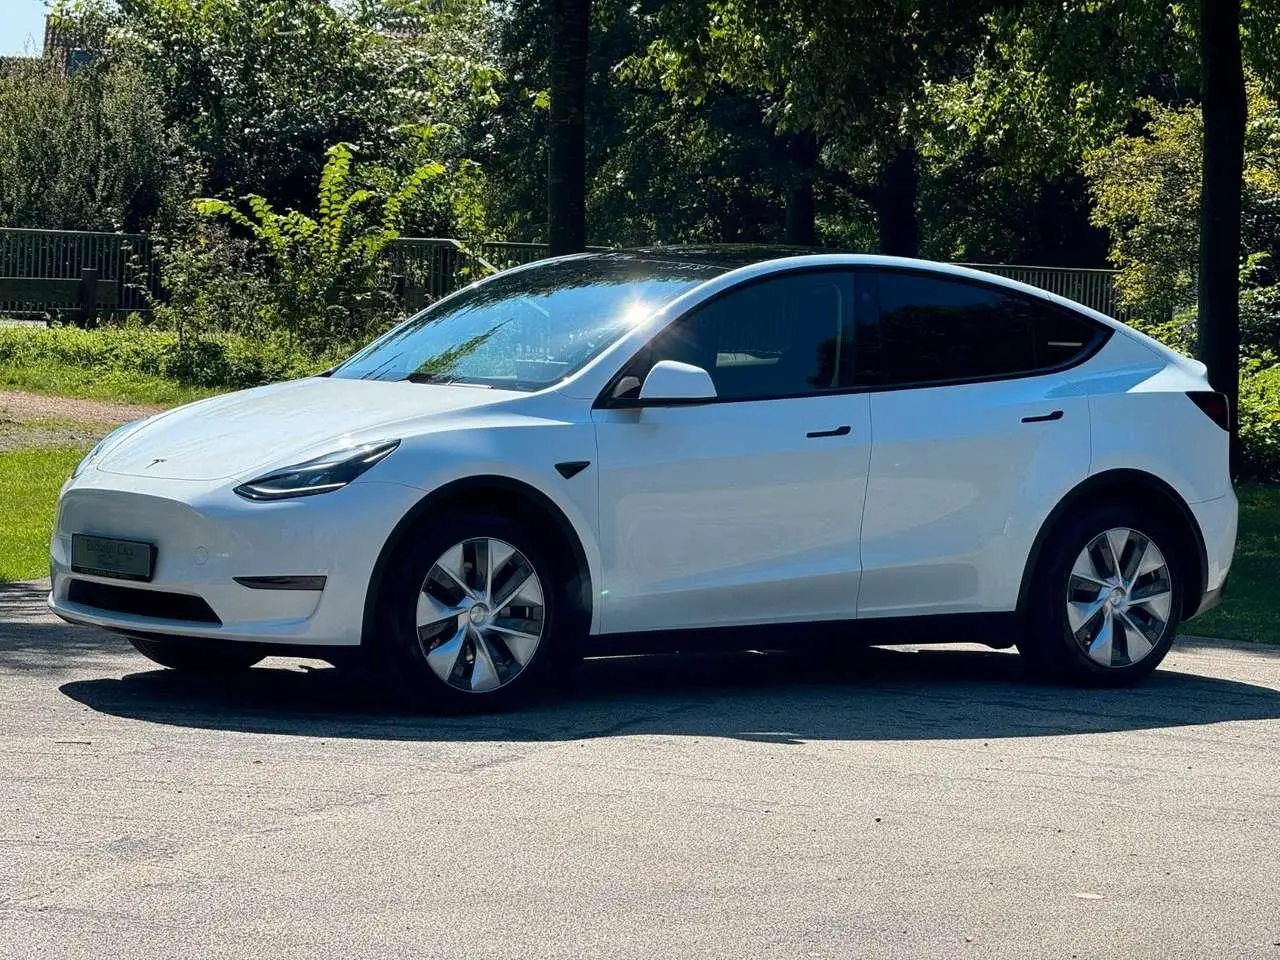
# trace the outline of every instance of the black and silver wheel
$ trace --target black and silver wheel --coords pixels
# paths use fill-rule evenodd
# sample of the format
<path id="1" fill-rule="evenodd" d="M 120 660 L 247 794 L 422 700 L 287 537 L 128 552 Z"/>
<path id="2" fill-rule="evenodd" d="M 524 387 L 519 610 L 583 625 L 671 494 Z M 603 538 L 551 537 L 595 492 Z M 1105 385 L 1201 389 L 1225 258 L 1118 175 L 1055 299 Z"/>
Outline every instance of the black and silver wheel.
<path id="1" fill-rule="evenodd" d="M 425 523 L 423 536 L 408 538 L 379 597 L 386 614 L 389 680 L 413 701 L 429 708 L 453 711 L 501 709 L 535 688 L 549 670 L 565 662 L 552 647 L 563 648 L 556 633 L 570 628 L 564 621 L 563 576 L 535 539 L 514 522 L 501 516 L 478 513 L 453 517 L 437 526 Z"/>
<path id="2" fill-rule="evenodd" d="M 251 668 L 265 657 L 251 647 L 240 644 L 229 644 L 222 646 L 189 644 L 178 641 L 155 640 L 147 638 L 129 637 L 130 643 L 147 658 L 164 667 L 189 673 L 220 674 L 239 672 Z"/>
<path id="3" fill-rule="evenodd" d="M 545 631 L 547 613 L 541 577 L 526 556 L 512 544 L 496 537 L 481 537 L 459 541 L 441 554 L 429 569 L 418 594 L 415 621 L 417 640 L 423 659 L 440 680 L 466 693 L 488 693 L 515 681 L 536 655 Z"/>
<path id="4" fill-rule="evenodd" d="M 1142 510 L 1105 506 L 1086 511 L 1061 528 L 1057 542 L 1047 548 L 1030 599 L 1028 634 L 1018 646 L 1035 674 L 1045 679 L 1103 685 L 1121 685 L 1138 681 L 1157 667 L 1174 640 L 1180 618 L 1183 585 L 1175 551 L 1179 544 L 1159 517 Z"/>

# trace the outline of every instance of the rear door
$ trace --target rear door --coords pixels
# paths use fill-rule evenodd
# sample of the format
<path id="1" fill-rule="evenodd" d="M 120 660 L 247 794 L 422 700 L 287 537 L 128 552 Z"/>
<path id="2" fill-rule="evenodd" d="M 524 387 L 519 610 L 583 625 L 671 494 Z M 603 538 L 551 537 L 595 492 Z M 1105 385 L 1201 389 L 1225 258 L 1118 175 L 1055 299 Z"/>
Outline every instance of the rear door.
<path id="1" fill-rule="evenodd" d="M 863 334 L 874 438 L 862 535 L 863 574 L 858 609 L 861 618 L 1014 610 L 1027 555 L 1040 526 L 1061 497 L 1088 475 L 1090 463 L 1089 404 L 1072 386 L 1068 368 L 1095 351 L 1110 332 L 1084 317 L 1050 303 L 1004 288 L 940 273 L 896 269 L 876 272 L 879 327 Z"/>

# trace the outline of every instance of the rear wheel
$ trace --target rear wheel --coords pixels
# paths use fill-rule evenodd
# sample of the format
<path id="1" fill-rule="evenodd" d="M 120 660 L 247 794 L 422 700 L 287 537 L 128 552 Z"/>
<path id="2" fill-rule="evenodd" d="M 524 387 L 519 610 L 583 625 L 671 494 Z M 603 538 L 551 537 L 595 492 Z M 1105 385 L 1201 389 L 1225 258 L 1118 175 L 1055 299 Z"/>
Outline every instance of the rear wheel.
<path id="1" fill-rule="evenodd" d="M 1151 673 L 1169 651 L 1179 626 L 1184 587 L 1178 540 L 1160 515 L 1142 508 L 1110 505 L 1084 509 L 1059 527 L 1037 570 L 1028 610 L 1027 635 L 1017 644 L 1033 674 L 1042 679 L 1088 685 L 1119 686 L 1134 683 Z"/>
<path id="2" fill-rule="evenodd" d="M 506 516 L 476 510 L 425 524 L 399 550 L 379 595 L 384 671 L 389 682 L 411 703 L 429 709 L 450 712 L 505 709 L 532 692 L 558 672 L 571 673 L 576 624 L 565 588 L 571 577 L 528 529 Z"/>
<path id="3" fill-rule="evenodd" d="M 129 637 L 131 644 L 142 654 L 159 665 L 184 672 L 213 674 L 238 672 L 251 668 L 265 657 L 251 648 L 236 646 L 217 647 L 189 646 L 178 642 Z"/>

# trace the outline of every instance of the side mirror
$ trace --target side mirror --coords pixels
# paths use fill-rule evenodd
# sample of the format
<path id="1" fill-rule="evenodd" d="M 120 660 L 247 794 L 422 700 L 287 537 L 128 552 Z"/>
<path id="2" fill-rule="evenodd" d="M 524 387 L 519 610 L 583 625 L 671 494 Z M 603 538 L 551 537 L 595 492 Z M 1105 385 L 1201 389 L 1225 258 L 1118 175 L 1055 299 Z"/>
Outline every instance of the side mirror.
<path id="1" fill-rule="evenodd" d="M 686 403 L 716 399 L 716 390 L 710 374 L 704 368 L 676 361 L 662 360 L 653 365 L 640 388 L 638 399 L 641 406 Z"/>

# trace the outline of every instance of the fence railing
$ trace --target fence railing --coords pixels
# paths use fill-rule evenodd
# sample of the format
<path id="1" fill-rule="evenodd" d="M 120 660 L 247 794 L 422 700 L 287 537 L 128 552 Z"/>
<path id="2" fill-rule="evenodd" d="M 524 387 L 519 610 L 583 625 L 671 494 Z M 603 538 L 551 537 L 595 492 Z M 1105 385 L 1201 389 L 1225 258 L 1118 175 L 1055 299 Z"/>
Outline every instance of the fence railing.
<path id="1" fill-rule="evenodd" d="M 0 228 L 0 278 L 78 279 L 86 269 L 97 271 L 99 289 L 110 289 L 112 296 L 104 297 L 99 312 L 121 315 L 148 312 L 152 301 L 163 296 L 153 239 L 146 235 Z M 452 238 L 401 238 L 391 245 L 386 255 L 388 280 L 408 309 L 416 310 L 493 271 L 528 263 L 548 256 L 548 246 L 539 243 L 490 241 L 467 246 Z M 962 265 L 1020 281 L 1068 298 L 1120 319 L 1127 319 L 1127 311 L 1120 306 L 1115 284 L 1115 270 L 967 263 Z M 0 315 L 67 313 L 71 308 L 66 303 L 0 298 Z"/>
<path id="2" fill-rule="evenodd" d="M 160 293 L 158 272 L 155 268 L 153 241 L 146 235 L 95 232 L 0 228 L 0 278 L 79 280 L 85 270 L 96 270 L 99 289 L 105 292 L 112 287 L 112 296 L 103 298 L 112 302 L 103 304 L 107 312 L 129 313 L 147 311 L 150 306 L 149 297 Z M 20 300 L 0 298 L 0 313 L 51 313 L 67 308 L 67 303 L 28 299 Z"/>

